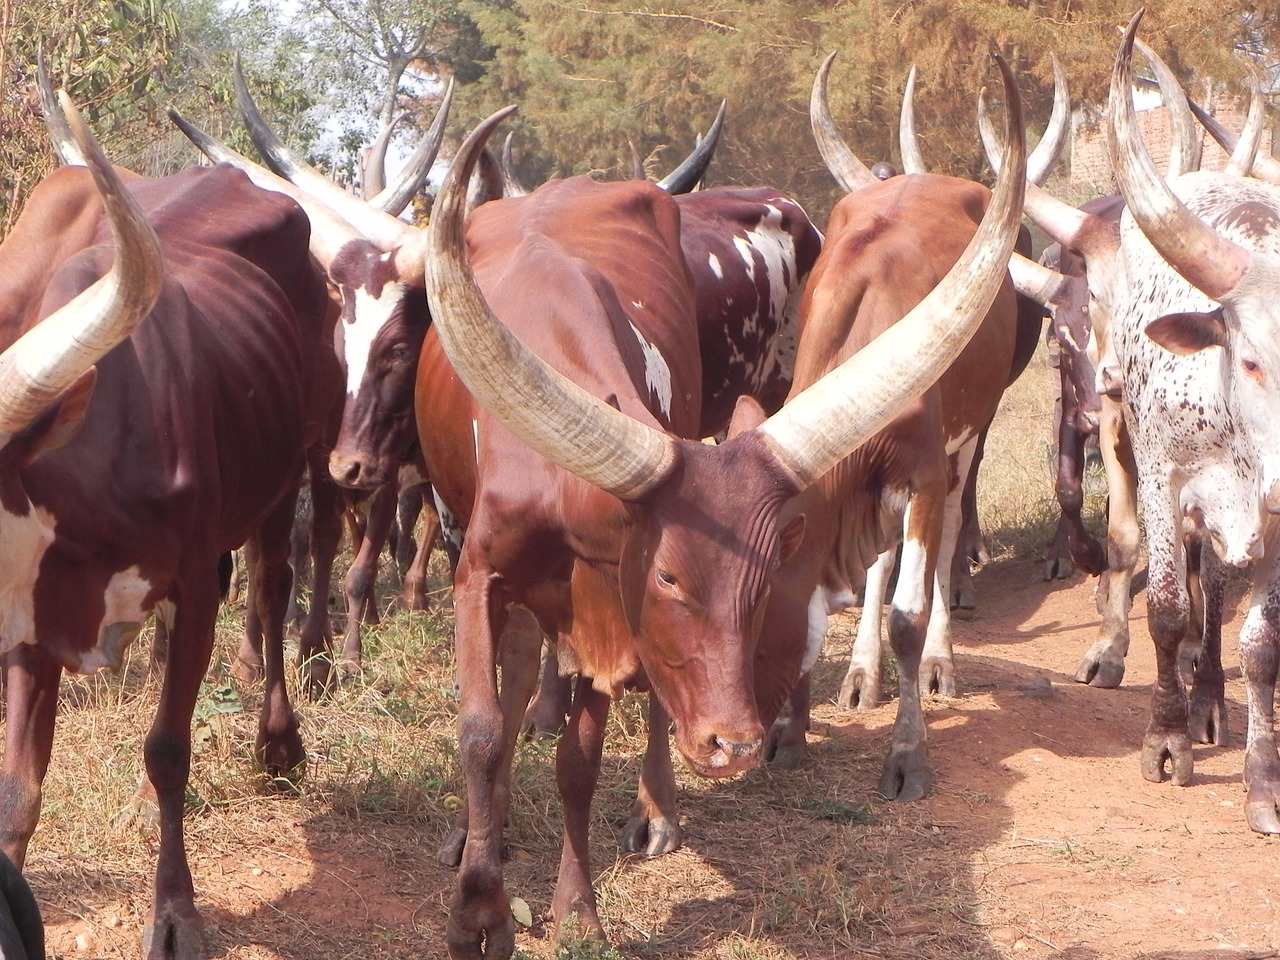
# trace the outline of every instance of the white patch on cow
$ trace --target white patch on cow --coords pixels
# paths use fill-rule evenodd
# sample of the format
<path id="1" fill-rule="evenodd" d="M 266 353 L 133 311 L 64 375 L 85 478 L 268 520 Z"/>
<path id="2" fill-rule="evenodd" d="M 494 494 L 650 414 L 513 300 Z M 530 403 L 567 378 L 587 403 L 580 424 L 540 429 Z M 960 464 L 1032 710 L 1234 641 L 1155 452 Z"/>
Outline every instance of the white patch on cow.
<path id="1" fill-rule="evenodd" d="M 428 479 L 415 463 L 404 463 L 399 469 L 397 477 L 398 486 L 402 489 L 406 489 L 426 483 Z"/>
<path id="2" fill-rule="evenodd" d="M 806 646 L 801 669 L 801 675 L 809 673 L 821 652 L 828 626 L 828 611 L 827 592 L 820 584 L 811 596 L 807 609 L 807 633 Z"/>
<path id="3" fill-rule="evenodd" d="M 82 657 L 75 669 L 82 673 L 91 673 L 106 669 L 117 670 L 121 667 L 124 651 L 140 631 L 152 611 L 145 605 L 146 597 L 154 591 L 155 585 L 141 576 L 140 570 L 136 566 L 113 575 L 104 594 L 105 611 L 98 628 L 97 645 Z"/>
<path id="4" fill-rule="evenodd" d="M 670 369 L 661 353 L 651 344 L 634 324 L 629 324 L 639 343 L 645 359 L 645 371 L 646 385 L 656 398 L 664 417 L 670 419 L 672 403 L 672 378 Z"/>
<path id="5" fill-rule="evenodd" d="M 474 460 L 478 465 L 479 453 L 479 442 L 478 438 L 479 428 L 477 419 L 473 419 L 472 423 L 473 429 L 473 442 Z"/>
<path id="6" fill-rule="evenodd" d="M 908 538 L 903 540 L 901 561 L 892 606 L 908 616 L 918 616 L 924 612 L 928 595 L 935 588 L 931 578 L 927 584 L 925 579 L 926 561 L 926 549 L 922 542 Z M 910 527 L 913 504 L 908 504 L 903 519 L 904 530 Z"/>
<path id="7" fill-rule="evenodd" d="M 765 205 L 765 213 L 756 227 L 745 232 L 743 236 L 734 238 L 734 243 L 747 267 L 748 276 L 754 281 L 757 255 L 762 263 L 768 286 L 770 302 L 769 315 L 779 319 L 786 314 L 790 292 L 786 280 L 788 265 L 794 265 L 796 257 L 793 237 L 783 228 L 783 215 L 780 209 L 772 205 Z"/>
<path id="8" fill-rule="evenodd" d="M 442 535 L 455 550 L 461 552 L 464 536 L 464 529 L 457 519 L 449 510 L 440 498 L 439 494 L 432 487 L 432 496 L 440 522 Z"/>
<path id="9" fill-rule="evenodd" d="M 723 268 L 718 257 L 715 253 L 710 253 L 708 257 L 708 264 L 715 277 L 719 280 L 724 280 L 724 275 Z"/>
<path id="10" fill-rule="evenodd" d="M 370 362 L 373 345 L 379 333 L 384 329 L 403 302 L 407 289 L 403 283 L 393 282 L 383 286 L 380 296 L 375 298 L 363 289 L 354 290 L 354 322 L 344 324 L 343 340 L 347 379 L 347 395 L 353 397 L 357 395 L 366 375 Z"/>
<path id="11" fill-rule="evenodd" d="M 35 643 L 34 606 L 34 588 L 41 561 L 54 539 L 55 520 L 51 513 L 33 506 L 25 516 L 11 514 L 0 508 L 0 545 L 3 549 L 3 562 L 0 566 L 0 654 L 9 651 L 20 643 Z"/>
<path id="12" fill-rule="evenodd" d="M 639 310 L 644 310 L 644 305 L 643 301 L 632 301 L 632 306 Z"/>

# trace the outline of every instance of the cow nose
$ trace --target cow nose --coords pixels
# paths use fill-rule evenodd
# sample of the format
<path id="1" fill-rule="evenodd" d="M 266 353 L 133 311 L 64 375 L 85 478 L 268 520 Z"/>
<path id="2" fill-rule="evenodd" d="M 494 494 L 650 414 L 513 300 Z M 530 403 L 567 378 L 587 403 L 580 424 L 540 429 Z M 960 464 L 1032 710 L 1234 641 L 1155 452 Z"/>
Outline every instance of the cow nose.
<path id="1" fill-rule="evenodd" d="M 1280 514 L 1280 480 L 1276 480 L 1271 486 L 1265 498 L 1265 506 L 1267 511 L 1272 514 Z"/>
<path id="2" fill-rule="evenodd" d="M 335 451 L 331 456 L 329 462 L 330 473 L 335 482 L 345 487 L 355 489 L 368 489 L 378 485 L 370 470 L 366 469 L 366 461 L 356 456 L 342 455 Z"/>
<path id="3" fill-rule="evenodd" d="M 763 737 L 752 737 L 745 739 L 740 739 L 715 736 L 711 744 L 712 748 L 705 762 L 704 776 L 723 777 L 732 776 L 753 768 L 759 761 L 763 744 Z"/>
<path id="4" fill-rule="evenodd" d="M 1114 399 L 1120 399 L 1122 390 L 1122 378 L 1119 366 L 1109 365 L 1104 367 L 1099 371 L 1097 383 L 1098 393 Z"/>

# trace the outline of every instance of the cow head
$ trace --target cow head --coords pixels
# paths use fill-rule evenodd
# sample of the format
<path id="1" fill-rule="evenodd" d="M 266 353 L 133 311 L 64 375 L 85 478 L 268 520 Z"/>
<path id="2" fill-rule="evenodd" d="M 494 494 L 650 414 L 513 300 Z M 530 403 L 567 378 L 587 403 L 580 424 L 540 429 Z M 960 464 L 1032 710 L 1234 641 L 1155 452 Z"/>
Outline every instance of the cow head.
<path id="1" fill-rule="evenodd" d="M 560 375 L 524 346 L 494 314 L 472 272 L 464 236 L 465 183 L 487 137 L 513 107 L 482 122 L 460 149 L 440 194 L 429 231 L 427 290 L 440 343 L 471 393 L 514 434 L 547 459 L 628 504 L 633 523 L 620 552 L 621 605 L 633 634 L 636 651 L 657 695 L 676 721 L 676 745 L 696 772 L 714 776 L 731 775 L 758 761 L 762 734 L 752 691 L 752 653 L 771 574 L 802 537 L 803 520 L 781 524 L 783 506 L 896 416 L 901 407 L 929 387 L 961 351 L 996 295 L 1016 234 L 1025 168 L 1020 109 L 1011 73 L 1000 60 L 1010 107 L 1006 169 L 973 242 L 945 279 L 909 316 L 768 419 L 715 447 L 676 438 L 628 416 Z"/>
<path id="2" fill-rule="evenodd" d="M 1232 461 L 1232 471 L 1257 489 L 1241 492 L 1272 512 L 1280 512 L 1280 191 L 1268 184 L 1228 175 L 1189 173 L 1168 184 L 1159 177 L 1139 138 L 1131 95 L 1131 56 L 1140 15 L 1134 17 L 1125 36 L 1112 78 L 1110 141 L 1117 180 L 1127 203 L 1122 245 L 1129 278 L 1139 296 L 1166 263 L 1189 287 L 1160 301 L 1181 305 L 1176 314 L 1154 317 L 1145 334 L 1170 351 L 1184 355 L 1219 349 L 1221 355 L 1203 359 L 1213 372 L 1200 382 L 1213 392 L 1227 422 L 1207 421 L 1203 429 L 1217 431 Z M 1216 520 L 1206 514 L 1205 521 L 1227 560 L 1248 555 L 1224 541 L 1226 526 L 1250 526 L 1242 521 Z M 1256 90 L 1254 109 L 1261 108 Z M 1250 522 L 1260 529 L 1261 517 Z"/>

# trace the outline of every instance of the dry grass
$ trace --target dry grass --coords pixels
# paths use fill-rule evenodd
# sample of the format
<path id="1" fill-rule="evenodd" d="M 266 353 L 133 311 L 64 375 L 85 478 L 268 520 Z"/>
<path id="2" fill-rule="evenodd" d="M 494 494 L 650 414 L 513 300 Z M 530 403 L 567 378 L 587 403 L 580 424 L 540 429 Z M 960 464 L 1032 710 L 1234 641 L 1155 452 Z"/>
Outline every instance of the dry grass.
<path id="1" fill-rule="evenodd" d="M 519 754 L 509 832 L 515 855 L 508 866 L 508 888 L 534 908 L 535 927 L 520 936 L 520 954 L 526 958 L 625 957 L 744 960 L 845 957 L 926 960 L 997 956 L 982 931 L 975 880 L 946 823 L 933 823 L 917 808 L 874 800 L 891 713 L 872 715 L 872 737 L 847 738 L 833 706 L 819 705 L 816 717 L 833 735 L 813 744 L 814 761 L 786 777 L 758 771 L 733 783 L 708 783 L 680 773 L 686 845 L 675 854 L 652 861 L 619 856 L 615 835 L 628 810 L 644 746 L 643 705 L 631 697 L 614 711 L 592 829 L 598 896 L 613 948 L 563 942 L 557 949 L 542 919 L 554 882 L 561 833 L 550 744 L 527 743 Z M 218 622 L 218 661 L 212 668 L 197 712 L 187 828 L 189 852 L 214 955 L 235 958 L 435 957 L 452 876 L 432 858 L 462 795 L 456 752 L 449 614 L 391 614 L 367 637 L 365 674 L 322 701 L 298 703 L 310 763 L 297 786 L 265 784 L 250 764 L 260 692 L 230 682 L 225 665 L 238 640 L 242 611 L 230 608 Z M 68 680 L 40 828 L 27 867 L 53 927 L 55 949 L 84 957 L 134 957 L 139 927 L 149 903 L 156 834 L 128 814 L 141 769 L 141 745 L 158 697 L 143 642 L 120 675 Z M 988 448 L 981 489 L 984 523 L 996 557 L 1041 555 L 1056 516 L 1047 462 L 1050 373 L 1041 353 L 1007 398 Z M 816 672 L 819 691 L 837 687 L 853 624 L 840 623 Z"/>

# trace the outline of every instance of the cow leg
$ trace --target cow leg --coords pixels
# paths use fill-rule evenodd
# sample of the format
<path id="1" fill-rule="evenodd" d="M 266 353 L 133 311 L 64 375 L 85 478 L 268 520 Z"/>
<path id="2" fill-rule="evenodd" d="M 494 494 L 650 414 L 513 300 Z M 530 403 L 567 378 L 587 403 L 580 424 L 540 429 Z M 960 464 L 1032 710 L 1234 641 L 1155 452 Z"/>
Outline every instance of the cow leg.
<path id="1" fill-rule="evenodd" d="M 1044 580 L 1068 578 L 1077 568 L 1090 575 L 1100 575 L 1105 567 L 1106 558 L 1101 546 L 1085 527 L 1082 516 L 1084 503 L 1083 478 L 1086 461 L 1085 447 L 1088 436 L 1076 427 L 1078 404 L 1074 388 L 1063 370 L 1063 397 L 1067 400 L 1058 431 L 1058 454 L 1056 460 L 1055 494 L 1060 506 L 1060 520 L 1047 556 Z"/>
<path id="2" fill-rule="evenodd" d="M 1254 596 L 1239 638 L 1240 659 L 1247 692 L 1248 718 L 1243 782 L 1246 790 L 1246 821 L 1252 831 L 1265 834 L 1280 834 L 1280 763 L 1275 736 L 1275 700 L 1280 641 L 1280 582 L 1274 549 L 1277 545 L 1272 537 L 1260 569 L 1256 572 Z"/>
<path id="3" fill-rule="evenodd" d="M 20 870 L 24 864 L 29 842 L 38 822 L 42 797 L 42 784 L 49 765 L 56 722 L 61 666 L 38 648 L 23 644 L 3 656 L 5 690 L 5 751 L 0 776 L 0 847 Z"/>
<path id="4" fill-rule="evenodd" d="M 811 673 L 805 672 L 794 685 L 789 697 L 787 714 L 769 726 L 763 758 L 772 770 L 790 770 L 798 768 L 807 754 L 807 733 L 810 727 L 811 701 Z"/>
<path id="5" fill-rule="evenodd" d="M 576 921 L 579 932 L 594 939 L 605 939 L 591 882 L 589 851 L 589 826 L 591 805 L 598 779 L 610 699 L 607 695 L 594 690 L 589 679 L 580 677 L 576 679 L 574 699 L 565 733 L 558 744 L 556 761 L 557 781 L 564 808 L 564 838 L 558 877 L 551 908 L 552 918 L 559 927 Z"/>
<path id="6" fill-rule="evenodd" d="M 943 504 L 934 589 L 921 665 L 921 691 L 954 698 L 957 690 L 950 630 L 950 608 L 947 601 L 952 592 L 948 581 L 953 568 L 952 561 L 962 544 L 958 542 L 963 524 L 962 512 L 965 493 L 958 483 L 958 477 L 971 477 L 981 442 L 981 434 L 977 441 L 962 445 L 956 456 L 956 472 Z"/>
<path id="7" fill-rule="evenodd" d="M 185 849 L 183 818 L 190 765 L 190 731 L 193 711 L 213 647 L 213 627 L 218 605 L 217 579 L 204 570 L 194 575 L 188 574 L 181 579 L 180 602 L 176 609 L 159 705 L 143 749 L 147 779 L 154 791 L 158 810 L 160 833 L 153 905 L 144 927 L 142 949 L 144 960 L 196 960 L 205 956 L 201 919 L 194 905 L 194 889 Z M 291 501 L 284 528 L 286 540 L 293 509 Z M 287 599 L 287 582 L 280 603 L 281 616 Z"/>
<path id="8" fill-rule="evenodd" d="M 311 481 L 311 509 L 307 555 L 310 559 L 311 579 L 310 605 L 303 622 L 299 638 L 298 661 L 304 672 L 309 694 L 314 697 L 324 693 L 331 681 L 329 657 L 332 637 L 329 609 L 329 599 L 334 561 L 341 541 L 344 492 L 330 477 L 327 467 L 327 459 L 323 457 L 310 465 Z M 301 576 L 299 568 L 295 566 L 294 583 Z M 298 556 L 295 542 L 293 556 Z M 296 596 L 296 585 L 290 596 Z"/>
<path id="9" fill-rule="evenodd" d="M 976 591 L 973 584 L 972 563 L 984 564 L 990 560 L 979 522 L 976 489 L 979 469 L 984 449 L 987 432 L 985 428 L 980 434 L 967 473 L 960 501 L 960 525 L 955 547 L 949 562 L 949 591 L 944 598 L 950 609 L 972 610 L 976 608 Z"/>
<path id="10" fill-rule="evenodd" d="M 549 642 L 542 647 L 540 676 L 536 692 L 526 711 L 521 731 L 527 738 L 549 738 L 559 735 L 564 728 L 567 714 L 571 706 L 572 694 L 572 678 L 560 675 L 557 651 Z"/>
<path id="11" fill-rule="evenodd" d="M 1190 671 L 1191 683 L 1189 698 L 1189 733 L 1193 741 L 1225 746 L 1229 740 L 1225 699 L 1225 680 L 1221 657 L 1222 624 L 1226 585 L 1226 567 L 1218 557 L 1208 539 L 1204 538 L 1198 545 L 1199 563 L 1198 589 L 1192 592 L 1193 614 L 1203 626 L 1200 633 L 1198 650 L 1193 658 L 1189 658 L 1189 646 L 1185 639 L 1179 654 L 1179 671 L 1186 676 L 1189 659 L 1193 660 Z M 1202 601 L 1195 604 L 1197 593 Z"/>
<path id="12" fill-rule="evenodd" d="M 922 656 L 935 582 L 943 497 L 920 492 L 913 497 L 906 510 L 902 560 L 888 621 L 888 634 L 898 666 L 899 703 L 888 754 L 880 782 L 880 793 L 887 798 L 908 801 L 922 798 L 930 791 L 931 783 L 926 730 L 921 702 Z"/>
<path id="13" fill-rule="evenodd" d="M 261 680 L 264 671 L 262 625 L 259 617 L 254 586 L 258 561 L 256 541 L 251 538 L 242 548 L 247 574 L 245 625 L 240 644 L 232 663 L 230 672 L 235 679 L 246 684 L 255 683 Z"/>
<path id="14" fill-rule="evenodd" d="M 847 672 L 838 695 L 837 706 L 843 709 L 872 710 L 882 702 L 883 665 L 882 610 L 885 596 L 897 559 L 897 545 L 882 552 L 866 574 L 863 603 Z"/>
<path id="15" fill-rule="evenodd" d="M 1178 653 L 1189 623 L 1190 600 L 1186 587 L 1186 560 L 1180 528 L 1178 503 L 1163 478 L 1142 477 L 1142 501 L 1154 507 L 1146 512 L 1149 564 L 1147 607 L 1148 628 L 1155 645 L 1157 676 L 1153 686 L 1151 717 L 1144 737 L 1141 761 L 1142 776 L 1155 783 L 1165 779 L 1167 763 L 1171 768 L 1169 775 L 1175 785 L 1189 784 L 1193 771 L 1193 758 L 1188 729 L 1187 699 L 1178 666 Z"/>
<path id="16" fill-rule="evenodd" d="M 427 487 L 420 485 L 410 491 L 416 494 L 423 517 L 423 528 L 411 561 L 403 571 L 403 585 L 402 602 L 405 609 L 419 611 L 430 609 L 430 599 L 427 589 L 427 570 L 431 556 L 440 535 L 441 521 L 433 505 L 426 496 Z M 414 527 L 404 528 L 402 512 L 402 540 L 414 543 L 410 535 Z"/>
<path id="17" fill-rule="evenodd" d="M 297 720 L 287 694 L 284 657 L 284 617 L 292 582 L 292 572 L 289 562 L 291 533 L 294 507 L 291 497 L 286 497 L 273 510 L 260 527 L 255 537 L 258 559 L 254 573 L 253 594 L 262 630 L 265 667 L 263 703 L 255 749 L 255 759 L 271 777 L 295 778 L 306 758 Z"/>
<path id="18" fill-rule="evenodd" d="M 376 582 L 380 556 L 395 518 L 397 503 L 397 490 L 393 484 L 386 484 L 375 491 L 371 498 L 363 536 L 345 579 L 347 603 L 347 626 L 339 668 L 344 673 L 353 673 L 359 670 L 362 656 L 362 626 L 377 624 Z"/>
<path id="19" fill-rule="evenodd" d="M 458 570 L 454 596 L 457 673 L 460 687 L 458 724 L 460 760 L 467 793 L 467 828 L 461 849 L 459 873 L 446 927 L 446 939 L 452 960 L 478 960 L 483 957 L 508 958 L 514 951 L 514 923 L 503 881 L 501 858 L 503 839 L 502 813 L 497 807 L 499 780 L 510 775 L 510 751 L 505 748 L 503 710 L 497 685 L 498 640 L 506 618 L 505 593 L 495 572 L 487 569 L 472 570 L 465 554 Z M 450 834 L 436 859 L 446 862 L 456 838 Z M 519 727 L 514 723 L 513 744 Z"/>
<path id="20" fill-rule="evenodd" d="M 314 505 L 310 483 L 306 483 L 300 487 L 296 501 L 294 519 L 291 531 L 291 563 L 294 575 L 285 616 L 286 629 L 297 630 L 305 621 L 299 594 L 302 584 L 310 577 L 312 570 L 312 533 L 315 521 Z M 327 464 L 322 458 L 317 465 L 313 460 L 320 455 L 314 446 L 308 452 L 308 470 L 311 477 L 328 477 Z M 314 608 L 314 593 L 311 604 Z"/>
<path id="21" fill-rule="evenodd" d="M 1075 681 L 1105 688 L 1118 688 L 1123 678 L 1129 642 L 1128 621 L 1131 604 L 1131 586 L 1140 551 L 1140 533 L 1137 511 L 1137 473 L 1127 432 L 1118 401 L 1104 395 L 1102 402 L 1099 443 L 1105 466 L 1109 498 L 1108 517 L 1107 571 L 1099 587 L 1099 610 L 1103 617 L 1099 637 L 1084 656 L 1075 676 Z"/>
<path id="22" fill-rule="evenodd" d="M 637 796 L 621 837 L 622 848 L 629 853 L 642 853 L 647 857 L 654 857 L 675 851 L 682 845 L 682 834 L 677 813 L 676 786 L 670 747 L 670 718 L 655 696 L 649 694 L 648 743 L 638 785 Z"/>

